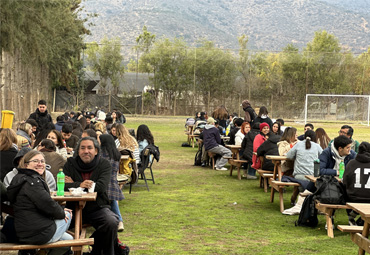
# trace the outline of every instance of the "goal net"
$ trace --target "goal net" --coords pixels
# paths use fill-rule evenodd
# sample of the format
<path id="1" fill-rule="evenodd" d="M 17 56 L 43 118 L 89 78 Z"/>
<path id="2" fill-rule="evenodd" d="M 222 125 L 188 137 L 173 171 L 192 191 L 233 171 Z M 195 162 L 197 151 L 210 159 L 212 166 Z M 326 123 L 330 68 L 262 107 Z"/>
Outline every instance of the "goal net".
<path id="1" fill-rule="evenodd" d="M 370 101 L 370 95 L 340 95 L 318 94 L 306 94 L 304 114 L 305 123 L 313 121 L 356 121 L 364 124 L 369 125 Z"/>

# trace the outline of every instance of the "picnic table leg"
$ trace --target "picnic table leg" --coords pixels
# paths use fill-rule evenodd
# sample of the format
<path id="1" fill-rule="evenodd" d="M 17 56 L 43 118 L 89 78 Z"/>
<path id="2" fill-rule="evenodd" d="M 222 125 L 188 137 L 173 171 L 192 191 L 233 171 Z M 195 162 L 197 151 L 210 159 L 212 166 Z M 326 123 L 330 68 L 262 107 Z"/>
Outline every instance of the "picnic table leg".
<path id="1" fill-rule="evenodd" d="M 366 221 L 364 221 L 364 225 L 362 235 L 363 237 L 368 238 L 369 234 L 369 228 L 370 226 L 368 222 Z M 358 254 L 360 255 L 364 255 L 365 253 L 365 251 L 361 248 L 359 248 Z"/>
<path id="2" fill-rule="evenodd" d="M 267 178 L 263 178 L 263 180 L 264 192 L 267 193 L 268 186 L 268 182 Z"/>
<path id="3" fill-rule="evenodd" d="M 284 210 L 284 206 L 283 193 L 284 191 L 282 190 L 284 189 L 279 187 L 279 195 L 280 207 L 280 211 L 283 212 Z"/>
<path id="4" fill-rule="evenodd" d="M 272 204 L 274 201 L 274 194 L 275 190 L 274 187 L 271 186 L 271 190 L 270 201 Z"/>
<path id="5" fill-rule="evenodd" d="M 326 209 L 325 213 L 327 228 L 327 234 L 330 238 L 334 238 L 333 227 L 332 218 L 334 211 L 334 209 L 328 209 L 330 208 Z"/>
<path id="6" fill-rule="evenodd" d="M 241 173 L 240 169 L 241 167 L 241 163 L 238 163 L 237 169 L 238 173 L 238 180 L 241 180 Z"/>
<path id="7" fill-rule="evenodd" d="M 230 165 L 230 176 L 232 176 L 233 168 L 233 166 L 229 161 Z"/>

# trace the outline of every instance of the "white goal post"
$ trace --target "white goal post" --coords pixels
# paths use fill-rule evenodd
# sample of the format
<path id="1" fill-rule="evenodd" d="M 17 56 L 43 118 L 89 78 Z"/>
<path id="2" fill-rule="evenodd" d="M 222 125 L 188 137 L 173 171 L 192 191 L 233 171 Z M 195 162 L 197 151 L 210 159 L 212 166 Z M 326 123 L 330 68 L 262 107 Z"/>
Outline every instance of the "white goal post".
<path id="1" fill-rule="evenodd" d="M 332 99 L 335 98 L 362 98 L 367 99 L 367 126 L 369 126 L 370 122 L 370 95 L 343 95 L 325 94 L 306 94 L 305 104 L 304 115 L 304 121 L 305 125 L 307 123 L 308 113 L 308 101 L 309 97 L 328 97 Z M 328 112 L 330 112 L 333 110 L 329 109 L 328 108 Z M 363 110 L 361 111 L 365 110 L 363 108 L 359 111 Z M 335 108 L 334 111 L 336 110 Z"/>

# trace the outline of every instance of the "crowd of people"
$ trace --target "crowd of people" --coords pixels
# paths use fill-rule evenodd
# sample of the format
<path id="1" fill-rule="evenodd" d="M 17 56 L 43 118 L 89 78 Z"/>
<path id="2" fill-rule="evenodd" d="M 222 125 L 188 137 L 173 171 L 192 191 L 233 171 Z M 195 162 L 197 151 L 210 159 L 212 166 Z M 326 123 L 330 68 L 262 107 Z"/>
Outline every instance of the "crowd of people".
<path id="1" fill-rule="evenodd" d="M 303 134 L 299 135 L 297 129 L 293 127 L 286 126 L 283 119 L 272 120 L 269 116 L 266 106 L 259 107 L 258 115 L 247 99 L 240 104 L 244 111 L 244 118 L 238 117 L 236 113 L 229 114 L 223 105 L 215 109 L 211 116 L 204 112 L 200 112 L 196 114 L 194 126 L 199 137 L 202 141 L 201 147 L 198 149 L 202 151 L 202 167 L 209 165 L 208 151 L 217 155 L 215 169 L 221 171 L 228 170 L 225 166 L 231 156 L 231 150 L 225 145 L 240 145 L 240 159 L 247 161 L 243 166 L 245 179 L 257 179 L 255 170 L 260 169 L 273 172 L 274 164 L 265 155 L 276 155 L 285 156 L 289 159 L 282 162 L 283 181 L 301 183 L 300 191 L 315 192 L 315 185 L 304 177 L 308 175 L 314 175 L 314 160 L 320 160 L 320 175 L 328 175 L 339 176 L 339 166 L 343 161 L 345 168 L 345 173 L 342 180 L 348 196 L 348 202 L 365 202 L 370 203 L 370 194 L 367 189 L 368 173 L 366 169 L 370 167 L 370 145 L 367 141 L 360 143 L 353 139 L 354 129 L 349 125 L 343 125 L 338 132 L 338 136 L 331 140 L 324 129 L 320 127 L 315 130 L 313 124 L 309 123 L 305 124 Z M 356 225 L 354 214 L 349 212 L 348 216 L 350 225 Z M 223 140 L 222 137 L 229 137 Z"/>
<path id="2" fill-rule="evenodd" d="M 92 235 L 94 242 L 93 248 L 88 254 L 104 254 L 111 255 L 116 254 L 119 241 L 116 233 L 124 230 L 123 218 L 119 206 L 119 201 L 125 198 L 118 184 L 117 177 L 122 151 L 130 151 L 135 158 L 132 162 L 140 166 L 141 153 L 148 145 L 154 145 L 154 138 L 147 125 L 140 125 L 135 134 L 135 130 L 128 129 L 124 124 L 126 120 L 123 114 L 115 110 L 109 114 L 99 110 L 95 112 L 68 112 L 57 117 L 55 124 L 48 111 L 45 100 L 40 100 L 36 111 L 30 114 L 29 118 L 19 124 L 16 131 L 10 128 L 0 129 L 0 146 L 1 202 L 7 201 L 14 208 L 14 214 L 6 217 L 1 233 L 1 242 L 17 242 L 29 244 L 43 244 L 73 238 L 67 232 L 73 216 L 73 207 L 68 203 L 64 208 L 53 200 L 50 195 L 56 188 L 57 174 L 61 168 L 65 175 L 65 190 L 80 187 L 84 189 L 88 189 L 95 185 L 94 191 L 98 195 L 96 201 L 87 202 L 83 212 L 83 221 L 92 225 L 96 229 Z M 48 254 L 70 254 L 70 248 L 52 248 Z M 20 251 L 19 254 L 35 254 L 36 251 Z"/>

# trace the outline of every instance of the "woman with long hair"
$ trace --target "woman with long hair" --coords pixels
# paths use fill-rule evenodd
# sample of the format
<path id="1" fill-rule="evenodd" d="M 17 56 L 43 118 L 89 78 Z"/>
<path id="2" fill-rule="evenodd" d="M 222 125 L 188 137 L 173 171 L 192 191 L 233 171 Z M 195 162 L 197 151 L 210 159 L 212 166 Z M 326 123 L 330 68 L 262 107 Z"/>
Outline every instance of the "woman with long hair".
<path id="1" fill-rule="evenodd" d="M 140 164 L 140 157 L 139 148 L 138 144 L 136 140 L 133 136 L 131 136 L 127 128 L 122 124 L 118 124 L 116 127 L 116 133 L 119 144 L 118 149 L 119 151 L 127 149 L 133 152 L 134 156 L 136 160 L 136 164 Z"/>
<path id="2" fill-rule="evenodd" d="M 287 127 L 284 132 L 280 140 L 281 141 L 277 143 L 280 157 L 281 156 L 286 156 L 286 155 L 291 148 L 297 143 L 297 129 L 293 127 Z M 288 175 L 291 175 L 294 167 L 293 162 L 294 161 L 282 161 L 281 163 L 282 171 Z"/>
<path id="3" fill-rule="evenodd" d="M 243 125 L 242 123 L 241 127 L 235 135 L 235 145 L 241 145 L 243 140 L 245 136 L 251 129 L 250 123 L 248 122 L 243 122 Z"/>
<path id="4" fill-rule="evenodd" d="M 259 127 L 260 129 L 260 133 L 257 135 L 256 136 L 253 142 L 253 148 L 252 167 L 255 169 L 260 169 L 261 167 L 261 161 L 260 161 L 258 156 L 257 155 L 257 151 L 260 146 L 271 136 L 270 128 L 268 124 L 266 123 L 260 123 Z"/>
<path id="5" fill-rule="evenodd" d="M 118 201 L 123 200 L 124 197 L 120 188 L 118 184 L 117 178 L 117 174 L 119 170 L 119 164 L 121 155 L 116 146 L 114 140 L 112 136 L 107 134 L 102 134 L 99 138 L 101 146 L 101 156 L 106 159 L 111 163 L 112 167 L 110 182 L 108 185 L 108 189 L 107 191 L 108 197 L 111 202 L 111 210 L 118 215 L 119 219 L 118 232 L 120 232 L 124 230 L 123 220 L 119 208 Z"/>
<path id="6" fill-rule="evenodd" d="M 302 180 L 307 180 L 304 175 L 313 175 L 314 164 L 314 160 L 318 159 L 323 150 L 318 144 L 314 142 L 316 139 L 315 131 L 309 130 L 305 132 L 304 137 L 305 139 L 296 143 L 291 150 L 289 150 L 286 156 L 290 159 L 294 160 L 294 166 L 293 177 Z"/>
<path id="7" fill-rule="evenodd" d="M 12 180 L 7 189 L 7 193 L 10 201 L 14 209 L 14 227 L 20 242 L 28 244 L 45 244 L 55 242 L 61 240 L 73 240 L 72 236 L 66 232 L 70 225 L 72 217 L 72 210 L 64 208 L 51 198 L 50 191 L 42 176 L 45 171 L 45 159 L 41 152 L 35 150 L 31 150 L 20 160 L 18 168 L 18 173 Z M 51 249 L 48 254 L 64 254 L 69 250 L 69 246 Z"/>
<path id="8" fill-rule="evenodd" d="M 273 134 L 281 136 L 283 135 L 283 132 L 281 130 L 281 124 L 278 122 L 274 122 L 272 126 L 272 130 L 271 130 Z"/>
<path id="9" fill-rule="evenodd" d="M 64 159 L 67 159 L 67 151 L 64 144 L 63 139 L 63 138 L 60 132 L 54 129 L 55 130 L 51 130 L 47 136 L 46 139 L 49 139 L 53 141 L 56 147 L 56 152 L 61 155 Z"/>
<path id="10" fill-rule="evenodd" d="M 320 145 L 323 150 L 327 148 L 328 147 L 331 140 L 323 128 L 317 128 L 315 131 L 316 136 L 316 140 L 315 142 Z"/>
<path id="11" fill-rule="evenodd" d="M 273 126 L 272 120 L 268 117 L 268 111 L 266 107 L 265 106 L 261 106 L 263 107 L 260 107 L 258 115 L 254 121 L 255 122 L 263 123 L 267 123 L 269 126 L 270 130 L 272 130 L 272 126 Z"/>
<path id="12" fill-rule="evenodd" d="M 1 182 L 3 182 L 4 178 L 8 172 L 12 171 L 13 167 L 12 163 L 18 152 L 17 141 L 17 136 L 14 130 L 6 128 L 0 128 L 0 172 Z"/>
<path id="13" fill-rule="evenodd" d="M 139 153 L 147 146 L 150 144 L 154 144 L 154 138 L 152 134 L 147 125 L 143 124 L 139 126 L 136 133 L 137 139 L 139 146 Z"/>
<path id="14" fill-rule="evenodd" d="M 219 121 L 219 125 L 226 129 L 226 122 L 228 118 L 229 115 L 227 110 L 225 106 L 224 105 L 220 105 L 222 106 L 218 107 L 213 111 L 212 116 L 214 119 L 218 119 Z"/>

